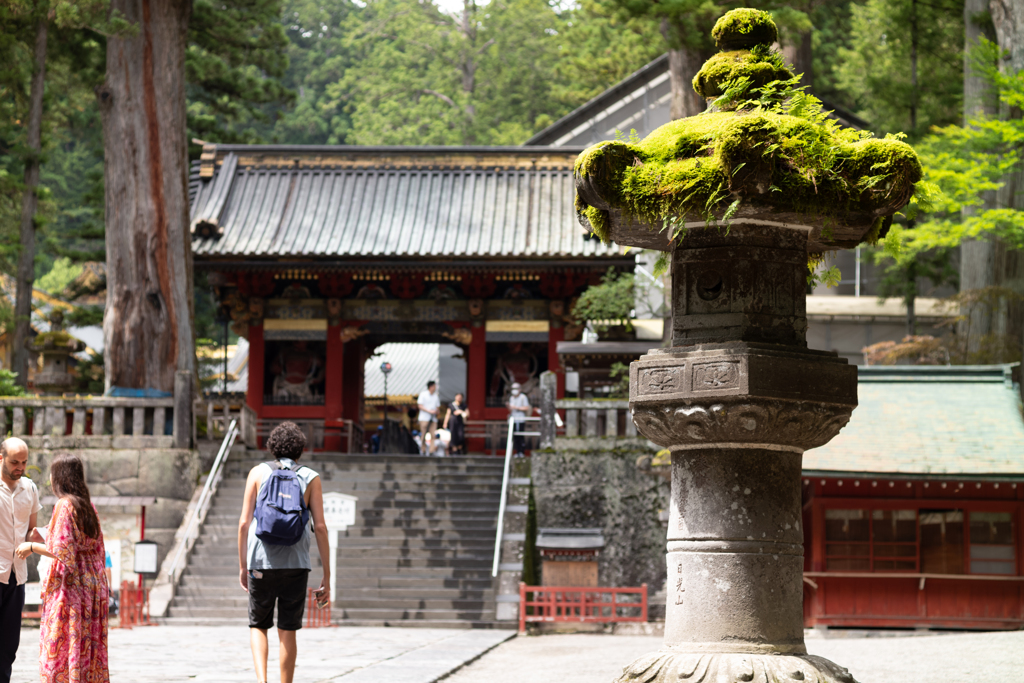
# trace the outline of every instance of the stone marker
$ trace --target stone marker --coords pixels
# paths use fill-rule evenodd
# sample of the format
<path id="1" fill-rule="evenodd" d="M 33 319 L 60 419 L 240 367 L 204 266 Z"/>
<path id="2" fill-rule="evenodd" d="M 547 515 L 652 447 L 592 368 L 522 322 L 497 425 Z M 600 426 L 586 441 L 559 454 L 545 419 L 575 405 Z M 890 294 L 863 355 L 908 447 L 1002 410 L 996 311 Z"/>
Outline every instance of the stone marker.
<path id="1" fill-rule="evenodd" d="M 712 105 L 706 113 L 662 126 L 642 142 L 604 142 L 583 152 L 576 164 L 577 208 L 584 225 L 620 244 L 671 251 L 672 348 L 654 349 L 630 367 L 630 409 L 639 433 L 672 452 L 672 495 L 668 533 L 668 597 L 664 647 L 626 667 L 621 682 L 854 681 L 848 670 L 806 652 L 803 636 L 801 468 L 802 451 L 828 443 L 845 425 L 857 403 L 857 370 L 834 353 L 809 350 L 805 342 L 807 272 L 815 253 L 882 237 L 893 213 L 907 203 L 921 174 L 914 150 L 895 140 L 862 140 L 859 133 L 841 130 L 814 111 L 788 116 L 798 92 L 754 93 L 754 88 L 793 77 L 770 48 L 777 31 L 768 14 L 743 8 L 724 15 L 712 32 L 723 51 L 710 60 L 693 83 Z"/>

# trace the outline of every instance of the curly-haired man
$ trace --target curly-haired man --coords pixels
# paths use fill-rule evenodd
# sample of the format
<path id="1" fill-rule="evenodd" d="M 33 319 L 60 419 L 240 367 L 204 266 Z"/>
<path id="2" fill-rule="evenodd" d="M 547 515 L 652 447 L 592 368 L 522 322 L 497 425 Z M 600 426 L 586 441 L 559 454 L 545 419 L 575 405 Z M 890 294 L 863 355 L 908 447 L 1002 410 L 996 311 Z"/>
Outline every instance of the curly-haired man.
<path id="1" fill-rule="evenodd" d="M 268 450 L 277 460 L 257 465 L 249 473 L 245 487 L 238 534 L 240 584 L 249 594 L 250 639 L 257 679 L 261 683 L 267 682 L 268 640 L 267 631 L 273 624 L 275 602 L 277 606 L 277 625 L 280 644 L 280 680 L 284 683 L 292 683 L 297 653 L 296 632 L 302 625 L 308 576 L 311 569 L 310 552 L 310 530 L 307 524 L 298 541 L 290 546 L 266 543 L 257 536 L 254 515 L 260 492 L 275 469 L 287 469 L 294 472 L 302 491 L 303 499 L 312 519 L 312 525 L 323 567 L 323 578 L 316 595 L 321 605 L 329 600 L 331 562 L 327 529 L 324 520 L 322 486 L 318 473 L 297 463 L 306 445 L 305 435 L 297 425 L 291 422 L 283 422 L 272 431 L 266 444 Z"/>

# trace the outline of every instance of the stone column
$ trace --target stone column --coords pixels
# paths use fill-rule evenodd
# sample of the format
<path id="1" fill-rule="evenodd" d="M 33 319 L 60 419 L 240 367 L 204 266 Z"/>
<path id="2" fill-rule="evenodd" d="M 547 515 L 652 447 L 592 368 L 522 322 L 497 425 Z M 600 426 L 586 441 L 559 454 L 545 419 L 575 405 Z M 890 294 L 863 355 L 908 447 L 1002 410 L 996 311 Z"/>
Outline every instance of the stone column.
<path id="1" fill-rule="evenodd" d="M 653 350 L 630 366 L 630 408 L 639 433 L 672 451 L 672 498 L 667 542 L 668 598 L 664 647 L 626 667 L 620 681 L 737 683 L 741 681 L 854 681 L 846 670 L 821 658 L 807 655 L 803 639 L 802 593 L 803 537 L 800 482 L 802 451 L 827 443 L 846 424 L 856 403 L 856 368 L 834 354 L 806 349 L 805 297 L 808 227 L 746 218 L 725 227 L 689 228 L 672 254 L 673 347 Z"/>

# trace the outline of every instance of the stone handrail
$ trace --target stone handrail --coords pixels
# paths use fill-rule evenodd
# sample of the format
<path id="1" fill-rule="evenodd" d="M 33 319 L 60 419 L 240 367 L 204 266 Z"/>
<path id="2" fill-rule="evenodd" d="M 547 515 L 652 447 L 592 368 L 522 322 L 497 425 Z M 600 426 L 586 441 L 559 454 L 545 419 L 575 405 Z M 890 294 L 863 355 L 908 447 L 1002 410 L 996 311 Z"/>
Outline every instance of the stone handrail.
<path id="1" fill-rule="evenodd" d="M 554 409 L 565 411 L 564 436 L 569 438 L 578 437 L 637 438 L 637 431 L 630 414 L 628 399 L 561 399 L 554 401 Z"/>
<path id="2" fill-rule="evenodd" d="M 177 422 L 174 418 L 175 398 L 51 397 L 27 396 L 0 398 L 0 434 L 18 437 L 26 441 L 30 448 L 56 449 L 61 448 L 159 448 L 188 447 L 179 445 L 175 428 Z"/>

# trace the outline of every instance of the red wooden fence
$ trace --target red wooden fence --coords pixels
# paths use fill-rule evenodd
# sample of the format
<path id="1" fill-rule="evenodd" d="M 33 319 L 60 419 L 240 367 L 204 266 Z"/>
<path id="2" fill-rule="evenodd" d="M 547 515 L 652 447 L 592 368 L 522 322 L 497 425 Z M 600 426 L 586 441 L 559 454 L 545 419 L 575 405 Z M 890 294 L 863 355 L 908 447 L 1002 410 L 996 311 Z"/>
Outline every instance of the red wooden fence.
<path id="1" fill-rule="evenodd" d="M 530 586 L 520 582 L 519 633 L 525 632 L 527 622 L 572 622 L 595 623 L 644 622 L 648 621 L 648 595 L 647 584 L 637 587 L 625 587 L 609 588 Z M 624 601 L 621 596 L 639 596 L 639 601 Z M 532 594 L 532 600 L 527 600 L 527 594 Z"/>
<path id="2" fill-rule="evenodd" d="M 325 608 L 318 608 L 315 595 L 316 589 L 309 588 L 308 593 L 306 611 L 306 628 L 332 627 L 331 618 L 331 605 L 329 602 Z"/>
<path id="3" fill-rule="evenodd" d="M 149 606 L 149 590 L 127 581 L 124 581 L 120 590 L 118 614 L 120 619 L 120 628 L 130 629 L 134 626 L 144 626 L 155 625 L 150 619 Z"/>

